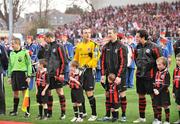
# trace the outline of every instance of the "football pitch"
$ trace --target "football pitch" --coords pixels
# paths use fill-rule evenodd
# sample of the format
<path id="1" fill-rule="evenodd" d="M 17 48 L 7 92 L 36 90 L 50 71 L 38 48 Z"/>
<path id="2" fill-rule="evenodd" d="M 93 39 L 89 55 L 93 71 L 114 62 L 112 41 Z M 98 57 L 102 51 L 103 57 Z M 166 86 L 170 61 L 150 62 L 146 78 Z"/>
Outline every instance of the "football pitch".
<path id="1" fill-rule="evenodd" d="M 66 109 L 66 119 L 64 120 L 59 120 L 60 114 L 60 110 L 59 99 L 54 89 L 53 93 L 53 97 L 54 99 L 53 106 L 53 117 L 45 121 L 43 120 L 36 120 L 36 118 L 38 114 L 38 106 L 36 102 L 35 87 L 31 92 L 30 90 L 31 104 L 31 108 L 30 112 L 31 114 L 30 118 L 24 118 L 24 114 L 21 110 L 22 99 L 22 94 L 20 94 L 20 102 L 18 112 L 18 116 L 9 116 L 9 112 L 12 111 L 13 105 L 13 96 L 11 86 L 7 82 L 5 77 L 5 81 L 6 101 L 6 115 L 2 116 L 0 116 L 0 120 L 12 121 L 25 122 L 30 122 L 34 124 L 58 124 L 62 123 L 63 124 L 67 124 L 71 123 L 70 121 L 74 116 L 71 100 L 70 93 L 70 88 L 67 86 L 64 87 L 64 90 L 66 98 L 66 104 L 67 102 Z M 124 124 L 132 124 L 133 120 L 135 120 L 139 117 L 138 108 L 138 97 L 136 93 L 136 88 L 134 87 L 135 88 L 127 89 L 127 110 L 126 114 L 127 118 L 127 122 L 124 122 Z M 104 90 L 101 86 L 100 83 L 96 83 L 95 92 L 96 101 L 97 105 L 97 110 L 98 118 L 103 117 L 105 114 L 105 99 Z M 170 117 L 170 121 L 171 123 L 177 120 L 178 118 L 178 113 L 175 102 L 174 103 L 174 98 L 172 98 L 172 82 L 171 80 L 171 85 L 169 89 L 170 91 L 171 96 Z M 153 113 L 151 103 L 150 96 L 147 95 L 146 117 L 147 121 L 146 124 L 151 124 L 153 120 Z M 90 118 L 91 112 L 91 111 L 89 103 L 86 97 L 86 108 L 88 115 L 88 117 L 84 119 L 84 123 L 91 124 L 110 123 L 112 122 L 97 122 L 99 121 L 92 122 L 88 122 L 87 120 L 89 116 Z M 170 67 L 171 79 L 172 81 L 172 76 L 173 70 L 175 66 L 175 60 L 173 57 L 172 62 L 172 63 Z M 164 116 L 165 118 L 164 109 L 162 112 L 162 120 L 164 121 L 165 120 Z M 121 109 L 119 109 L 120 116 L 121 118 Z M 117 122 L 115 123 L 119 123 L 121 122 Z"/>

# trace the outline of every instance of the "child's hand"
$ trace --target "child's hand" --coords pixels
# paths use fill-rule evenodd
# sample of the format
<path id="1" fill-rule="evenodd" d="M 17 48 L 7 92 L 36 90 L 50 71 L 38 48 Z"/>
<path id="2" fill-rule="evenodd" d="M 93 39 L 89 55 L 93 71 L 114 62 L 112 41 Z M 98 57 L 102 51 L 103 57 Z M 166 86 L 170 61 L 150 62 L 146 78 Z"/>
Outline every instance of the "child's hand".
<path id="1" fill-rule="evenodd" d="M 27 79 L 26 77 L 26 81 L 28 84 L 29 86 L 30 80 L 29 76 Z"/>
<path id="2" fill-rule="evenodd" d="M 12 84 L 11 78 L 8 78 L 8 83 L 11 84 Z"/>
<path id="3" fill-rule="evenodd" d="M 121 83 L 121 78 L 120 77 L 116 77 L 115 82 L 117 85 Z"/>
<path id="4" fill-rule="evenodd" d="M 44 96 L 45 95 L 45 91 L 43 90 L 41 94 L 41 96 Z"/>
<path id="5" fill-rule="evenodd" d="M 173 98 L 177 98 L 175 96 L 175 93 L 172 93 Z"/>
<path id="6" fill-rule="evenodd" d="M 101 83 L 105 83 L 105 76 L 101 76 Z"/>
<path id="7" fill-rule="evenodd" d="M 156 89 L 153 89 L 155 95 L 158 95 L 159 93 L 160 92 Z"/>
<path id="8" fill-rule="evenodd" d="M 105 94 L 106 97 L 109 97 L 109 92 L 106 91 Z"/>
<path id="9" fill-rule="evenodd" d="M 60 80 L 63 81 L 64 81 L 64 75 L 59 75 Z"/>
<path id="10" fill-rule="evenodd" d="M 71 79 L 69 80 L 74 81 L 74 78 L 72 77 L 69 78 Z"/>
<path id="11" fill-rule="evenodd" d="M 60 76 L 55 76 L 55 80 L 64 81 L 64 75 L 58 75 Z"/>

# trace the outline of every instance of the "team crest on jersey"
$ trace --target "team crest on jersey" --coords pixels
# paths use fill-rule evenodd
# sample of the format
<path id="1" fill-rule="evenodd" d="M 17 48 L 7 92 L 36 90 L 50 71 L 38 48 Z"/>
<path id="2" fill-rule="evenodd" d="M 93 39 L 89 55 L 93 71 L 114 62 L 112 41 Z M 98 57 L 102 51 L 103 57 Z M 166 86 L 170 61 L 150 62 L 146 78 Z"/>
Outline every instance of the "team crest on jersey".
<path id="1" fill-rule="evenodd" d="M 78 76 L 75 76 L 75 79 L 78 80 Z"/>
<path id="2" fill-rule="evenodd" d="M 115 49 L 115 53 L 119 52 L 118 51 L 118 49 Z"/>
<path id="3" fill-rule="evenodd" d="M 88 48 L 88 52 L 92 51 L 90 50 L 92 49 Z"/>
<path id="4" fill-rule="evenodd" d="M 146 53 L 150 53 L 150 49 L 148 49 L 147 48 Z"/>
<path id="5" fill-rule="evenodd" d="M 22 62 L 22 57 L 19 57 L 18 60 L 18 62 Z"/>
<path id="6" fill-rule="evenodd" d="M 52 52 L 56 52 L 56 51 L 55 47 L 52 51 Z"/>
<path id="7" fill-rule="evenodd" d="M 161 79 L 164 79 L 165 76 L 163 75 L 161 75 Z"/>

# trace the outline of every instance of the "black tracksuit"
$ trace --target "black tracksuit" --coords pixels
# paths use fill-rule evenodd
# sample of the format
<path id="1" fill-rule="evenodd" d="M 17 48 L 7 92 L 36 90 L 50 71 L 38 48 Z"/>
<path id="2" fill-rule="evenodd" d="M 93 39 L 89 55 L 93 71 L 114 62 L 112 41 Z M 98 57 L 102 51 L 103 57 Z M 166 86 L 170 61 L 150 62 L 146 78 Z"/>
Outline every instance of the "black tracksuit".
<path id="1" fill-rule="evenodd" d="M 108 76 L 111 72 L 112 73 L 121 78 L 122 89 L 120 90 L 125 90 L 126 76 L 127 60 L 127 48 L 118 40 L 114 42 L 109 42 L 103 46 L 102 50 L 101 63 L 101 74 L 104 75 Z"/>

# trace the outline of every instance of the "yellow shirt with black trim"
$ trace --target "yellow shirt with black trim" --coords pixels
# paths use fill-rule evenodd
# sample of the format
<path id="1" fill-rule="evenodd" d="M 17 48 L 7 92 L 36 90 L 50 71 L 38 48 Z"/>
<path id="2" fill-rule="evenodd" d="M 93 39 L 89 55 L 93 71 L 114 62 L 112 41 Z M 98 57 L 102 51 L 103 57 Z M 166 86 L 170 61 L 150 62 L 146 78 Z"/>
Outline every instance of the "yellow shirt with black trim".
<path id="1" fill-rule="evenodd" d="M 75 51 L 74 60 L 78 62 L 79 62 L 80 67 L 82 67 L 86 65 L 87 66 L 90 68 L 96 68 L 97 66 L 98 60 L 99 62 L 100 54 L 101 54 L 99 48 L 99 47 L 94 41 L 90 41 L 86 42 L 82 41 L 84 42 L 80 42 L 79 45 L 78 43 Z"/>

